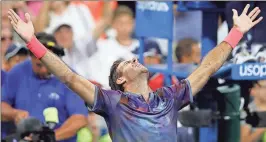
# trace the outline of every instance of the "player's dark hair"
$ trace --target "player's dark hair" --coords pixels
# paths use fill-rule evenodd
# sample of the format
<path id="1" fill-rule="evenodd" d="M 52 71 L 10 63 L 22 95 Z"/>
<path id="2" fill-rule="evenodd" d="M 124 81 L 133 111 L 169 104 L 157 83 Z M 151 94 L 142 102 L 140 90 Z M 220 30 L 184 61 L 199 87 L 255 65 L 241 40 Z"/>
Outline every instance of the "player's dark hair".
<path id="1" fill-rule="evenodd" d="M 117 90 L 124 91 L 123 84 L 117 84 L 116 81 L 120 76 L 121 75 L 117 70 L 117 68 L 122 61 L 123 63 L 123 60 L 121 59 L 117 60 L 116 60 L 111 67 L 110 71 L 109 80 L 109 86 L 110 86 L 112 90 Z"/>
<path id="2" fill-rule="evenodd" d="M 182 57 L 185 56 L 190 56 L 192 52 L 192 47 L 194 44 L 198 44 L 198 41 L 192 38 L 185 38 L 183 39 L 182 39 L 179 41 L 177 47 L 176 45 L 175 53 L 176 57 L 178 60 L 178 62 L 181 62 Z"/>

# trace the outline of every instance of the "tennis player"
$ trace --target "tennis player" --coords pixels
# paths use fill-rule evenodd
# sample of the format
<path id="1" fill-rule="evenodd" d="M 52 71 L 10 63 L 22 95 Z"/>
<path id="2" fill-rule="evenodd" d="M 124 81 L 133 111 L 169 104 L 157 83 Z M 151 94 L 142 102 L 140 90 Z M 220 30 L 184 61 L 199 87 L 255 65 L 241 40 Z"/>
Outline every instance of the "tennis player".
<path id="1" fill-rule="evenodd" d="M 128 61 L 116 61 L 111 68 L 109 82 L 112 90 L 104 90 L 94 85 L 86 79 L 74 73 L 54 54 L 45 48 L 37 39 L 34 34 L 34 28 L 31 20 L 29 14 L 25 13 L 26 22 L 20 19 L 16 13 L 12 10 L 9 11 L 9 18 L 15 30 L 26 43 L 30 51 L 56 76 L 70 88 L 86 101 L 90 110 L 99 114 L 105 118 L 109 129 L 110 136 L 114 142 L 163 142 L 161 141 L 174 142 L 177 140 L 177 126 L 178 110 L 193 101 L 193 97 L 207 82 L 211 75 L 217 71 L 224 63 L 234 47 L 236 46 L 245 33 L 262 20 L 262 17 L 256 19 L 260 12 L 258 7 L 254 8 L 249 14 L 248 11 L 250 5 L 247 4 L 240 16 L 233 8 L 233 16 L 234 26 L 230 31 L 225 40 L 212 50 L 208 54 L 204 59 L 199 67 L 187 78 L 171 86 L 161 88 L 154 92 L 148 87 L 148 69 L 139 63 L 137 59 L 133 59 Z"/>

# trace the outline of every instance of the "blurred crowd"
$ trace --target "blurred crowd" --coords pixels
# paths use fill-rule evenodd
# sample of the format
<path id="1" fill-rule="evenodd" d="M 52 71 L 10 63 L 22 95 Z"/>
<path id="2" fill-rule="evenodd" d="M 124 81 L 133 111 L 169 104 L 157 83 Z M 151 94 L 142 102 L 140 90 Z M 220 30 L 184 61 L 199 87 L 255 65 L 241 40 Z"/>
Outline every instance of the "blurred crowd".
<path id="1" fill-rule="evenodd" d="M 112 63 L 119 59 L 129 60 L 138 55 L 138 51 L 140 44 L 134 33 L 135 21 L 135 13 L 133 8 L 129 5 L 115 1 L 15 1 L 2 1 L 2 15 L 1 20 L 2 24 L 1 37 L 1 56 L 2 66 L 1 71 L 2 101 L 1 105 L 2 137 L 14 132 L 11 122 L 17 122 L 22 119 L 31 116 L 37 117 L 44 122 L 44 118 L 42 112 L 45 108 L 52 107 L 56 107 L 59 112 L 59 123 L 55 130 L 57 140 L 68 141 L 75 139 L 82 142 L 87 141 L 95 142 L 97 141 L 106 142 L 111 141 L 108 135 L 108 130 L 103 118 L 93 113 L 88 113 L 84 101 L 63 85 L 58 80 L 54 80 L 47 68 L 29 52 L 23 42 L 13 30 L 9 21 L 7 13 L 9 9 L 14 9 L 21 19 L 25 20 L 25 13 L 29 13 L 33 22 L 37 38 L 48 48 L 56 54 L 72 69 L 79 74 L 97 85 L 106 89 L 109 89 L 108 77 Z M 201 23 L 202 17 L 200 11 L 186 12 L 178 12 L 174 10 L 175 20 L 173 51 L 174 59 L 175 63 L 190 64 L 199 64 L 201 60 L 201 24 L 194 23 Z M 247 36 L 235 50 L 228 62 L 241 63 L 249 61 L 258 62 L 266 62 L 265 39 L 263 35 L 266 31 L 263 21 L 254 31 Z M 144 43 L 144 64 L 149 65 L 160 64 L 164 63 L 167 55 L 167 41 L 155 38 L 145 38 Z M 222 41 L 232 26 L 232 8 L 242 10 L 246 2 L 228 2 L 225 6 L 225 13 L 220 15 L 218 33 L 218 42 Z M 266 85 L 265 81 L 258 81 L 251 90 L 251 95 L 255 98 L 252 103 L 259 110 L 265 110 L 265 91 Z M 164 75 L 159 73 L 151 73 L 149 83 L 150 87 L 154 90 L 164 86 Z M 256 139 L 266 133 L 265 129 L 254 130 L 244 124 L 242 138 L 251 137 L 257 133 Z M 180 128 L 180 141 L 194 141 L 190 128 Z M 266 18 L 266 4 L 262 2 L 257 4 L 263 12 L 261 12 Z M 55 89 L 65 93 L 57 94 L 53 92 Z M 172 83 L 178 81 L 176 77 L 172 76 Z M 40 103 L 40 106 L 34 103 Z"/>

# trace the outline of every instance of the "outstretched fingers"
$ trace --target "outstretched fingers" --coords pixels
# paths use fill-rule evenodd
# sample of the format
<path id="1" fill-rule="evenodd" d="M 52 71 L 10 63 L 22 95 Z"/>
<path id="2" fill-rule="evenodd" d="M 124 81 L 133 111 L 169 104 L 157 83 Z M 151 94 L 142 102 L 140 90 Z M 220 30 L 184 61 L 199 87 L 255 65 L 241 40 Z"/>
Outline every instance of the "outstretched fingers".
<path id="1" fill-rule="evenodd" d="M 9 14 L 8 18 L 11 20 L 9 21 L 12 21 L 16 24 L 18 21 L 15 17 L 11 11 L 8 11 L 8 16 Z"/>
<path id="2" fill-rule="evenodd" d="M 233 14 L 233 19 L 236 19 L 238 17 L 238 13 L 237 10 L 233 9 L 232 8 Z"/>
<path id="3" fill-rule="evenodd" d="M 247 4 L 244 9 L 242 13 L 242 14 L 246 15 L 250 6 L 251 5 Z"/>
<path id="4" fill-rule="evenodd" d="M 11 12 L 14 17 L 17 21 L 17 23 L 20 19 L 20 18 L 11 8 L 10 10 Z"/>
<path id="5" fill-rule="evenodd" d="M 17 25 L 12 21 L 11 20 L 11 24 L 15 30 L 16 32 L 18 30 Z"/>
<path id="6" fill-rule="evenodd" d="M 261 10 L 258 9 L 254 15 L 250 17 L 252 21 L 254 21 L 261 11 Z"/>
<path id="7" fill-rule="evenodd" d="M 248 17 L 252 18 L 251 17 L 260 9 L 257 7 L 253 9 L 248 15 Z"/>
<path id="8" fill-rule="evenodd" d="M 31 20 L 29 13 L 25 13 L 26 21 L 27 23 L 32 21 Z"/>
<path id="9" fill-rule="evenodd" d="M 263 18 L 264 17 L 261 17 L 252 23 L 252 27 L 259 23 Z"/>

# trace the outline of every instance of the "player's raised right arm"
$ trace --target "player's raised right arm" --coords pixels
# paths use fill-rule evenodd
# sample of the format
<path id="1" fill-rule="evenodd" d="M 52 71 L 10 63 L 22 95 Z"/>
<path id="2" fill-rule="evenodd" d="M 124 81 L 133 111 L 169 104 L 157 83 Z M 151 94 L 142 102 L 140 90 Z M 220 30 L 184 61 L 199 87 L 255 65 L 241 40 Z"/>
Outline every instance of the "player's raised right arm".
<path id="1" fill-rule="evenodd" d="M 27 12 L 25 15 L 26 18 L 26 22 L 22 21 L 19 17 L 13 10 L 9 10 L 8 15 L 9 13 L 9 18 L 14 29 L 22 39 L 26 42 L 29 49 L 37 58 L 41 60 L 44 65 L 56 76 L 63 82 L 71 89 L 75 92 L 89 104 L 92 105 L 94 101 L 95 87 L 93 84 L 86 79 L 74 73 L 61 59 L 51 52 L 44 47 L 37 39 L 34 35 L 34 29 L 31 19 L 30 21 L 30 16 Z"/>

